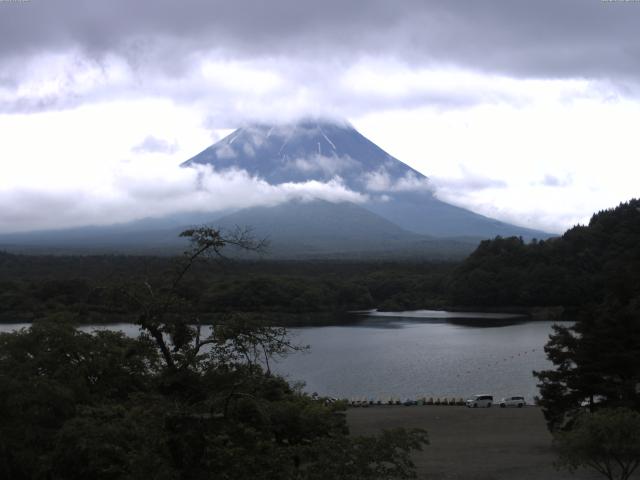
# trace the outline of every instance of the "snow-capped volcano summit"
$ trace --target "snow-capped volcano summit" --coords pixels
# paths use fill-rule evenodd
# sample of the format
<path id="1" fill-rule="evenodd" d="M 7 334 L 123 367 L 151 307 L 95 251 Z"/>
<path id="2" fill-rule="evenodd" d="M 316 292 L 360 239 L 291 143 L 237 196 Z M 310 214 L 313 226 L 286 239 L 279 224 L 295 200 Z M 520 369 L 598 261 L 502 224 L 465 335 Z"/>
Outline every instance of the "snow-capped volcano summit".
<path id="1" fill-rule="evenodd" d="M 339 177 L 350 189 L 361 192 L 383 189 L 392 179 L 409 182 L 426 190 L 428 178 L 390 155 L 358 132 L 347 122 L 334 122 L 315 120 L 305 120 L 295 124 L 285 125 L 274 125 L 256 124 L 240 128 L 228 136 L 187 161 L 182 165 L 210 164 L 217 169 L 237 168 L 242 169 L 273 184 L 314 180 L 325 182 Z"/>
<path id="2" fill-rule="evenodd" d="M 427 177 L 389 154 L 361 134 L 347 122 L 308 119 L 292 124 L 276 125 L 256 124 L 237 129 L 228 136 L 185 162 L 182 166 L 211 165 L 215 170 L 236 169 L 243 170 L 272 184 L 295 183 L 311 181 L 327 182 L 337 179 L 350 189 L 363 195 L 368 201 L 361 206 L 411 232 L 433 236 L 492 237 L 497 235 L 545 238 L 547 234 L 495 220 L 438 200 L 431 189 Z"/>

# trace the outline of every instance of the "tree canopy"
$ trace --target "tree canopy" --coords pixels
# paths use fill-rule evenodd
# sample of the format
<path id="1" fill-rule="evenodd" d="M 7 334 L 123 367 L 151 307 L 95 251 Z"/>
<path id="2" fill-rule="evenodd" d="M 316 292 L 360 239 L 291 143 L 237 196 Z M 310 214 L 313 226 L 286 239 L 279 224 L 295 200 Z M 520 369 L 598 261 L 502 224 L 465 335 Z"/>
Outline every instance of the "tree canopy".
<path id="1" fill-rule="evenodd" d="M 602 211 L 593 215 L 588 225 L 573 227 L 561 236 L 544 241 L 533 241 L 527 244 L 520 238 L 499 238 L 483 241 L 473 253 L 453 271 L 447 285 L 449 297 L 453 305 L 498 306 L 541 306 L 560 305 L 578 316 L 581 310 L 587 311 L 611 297 L 625 303 L 640 293 L 640 198 L 623 203 L 613 209 Z"/>
<path id="2" fill-rule="evenodd" d="M 580 467 L 587 467 L 596 471 L 610 480 L 628 480 L 640 464 L 640 413 L 628 409 L 620 408 L 618 409 L 604 409 L 594 413 L 585 412 L 580 415 L 571 430 L 556 433 L 554 443 L 559 455 L 558 466 L 573 471 Z"/>
<path id="3" fill-rule="evenodd" d="M 640 296 L 627 304 L 607 303 L 595 309 L 571 326 L 556 326 L 544 350 L 556 368 L 534 373 L 540 381 L 540 402 L 551 430 L 571 425 L 572 420 L 586 408 L 593 411 L 605 407 L 627 407 L 640 411 Z"/>
<path id="4" fill-rule="evenodd" d="M 246 237 L 225 237 L 215 230 L 199 229 L 185 233 L 194 239 L 194 246 L 161 285 L 146 282 L 121 285 L 123 295 L 136 305 L 141 333 L 136 339 L 115 331 L 82 332 L 65 318 L 52 318 L 16 332 L 0 334 L 0 477 L 10 480 L 130 479 L 316 479 L 415 478 L 410 452 L 428 443 L 424 430 L 393 430 L 376 437 L 349 436 L 342 405 L 315 400 L 268 371 L 268 358 L 295 349 L 282 329 L 260 325 L 242 317 L 227 317 L 224 322 L 203 329 L 198 320 L 198 313 L 181 290 L 183 280 L 207 252 L 219 253 L 222 248 L 235 242 L 247 249 L 260 247 Z"/>

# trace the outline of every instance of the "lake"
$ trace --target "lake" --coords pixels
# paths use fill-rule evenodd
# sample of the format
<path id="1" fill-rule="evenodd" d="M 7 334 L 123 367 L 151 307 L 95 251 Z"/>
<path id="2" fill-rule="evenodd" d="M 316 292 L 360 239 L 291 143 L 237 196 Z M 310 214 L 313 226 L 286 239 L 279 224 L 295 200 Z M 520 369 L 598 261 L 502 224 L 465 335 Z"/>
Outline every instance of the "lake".
<path id="1" fill-rule="evenodd" d="M 538 393 L 532 371 L 549 368 L 543 349 L 554 321 L 530 321 L 514 315 L 464 312 L 466 313 L 422 310 L 407 312 L 364 312 L 342 325 L 298 327 L 288 329 L 295 343 L 312 347 L 309 352 L 293 354 L 272 364 L 273 369 L 292 381 L 306 381 L 305 391 L 343 398 L 415 398 L 421 396 L 432 397 L 465 397 L 478 393 L 492 394 L 496 397 L 523 395 L 531 402 Z M 135 336 L 138 327 L 130 324 L 115 324 L 107 326 L 83 326 L 82 330 L 88 331 L 103 328 L 118 329 Z M 9 331 L 28 325 L 22 324 L 0 324 L 0 331 Z"/>

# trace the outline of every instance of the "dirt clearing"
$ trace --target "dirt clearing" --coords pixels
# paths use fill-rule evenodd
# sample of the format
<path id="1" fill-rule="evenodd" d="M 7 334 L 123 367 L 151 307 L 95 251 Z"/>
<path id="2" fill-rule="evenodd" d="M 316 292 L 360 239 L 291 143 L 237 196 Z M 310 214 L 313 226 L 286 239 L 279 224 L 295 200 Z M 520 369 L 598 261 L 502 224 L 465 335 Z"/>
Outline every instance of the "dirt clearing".
<path id="1" fill-rule="evenodd" d="M 541 410 L 537 407 L 472 409 L 464 407 L 442 406 L 374 406 L 366 408 L 352 408 L 348 410 L 347 419 L 353 434 L 372 434 L 384 429 L 399 427 L 419 427 L 428 430 L 430 444 L 421 452 L 416 453 L 414 459 L 421 479 L 507 480 L 532 480 L 597 479 L 601 477 L 588 471 L 580 471 L 573 475 L 565 471 L 558 472 L 553 465 L 555 457 L 551 447 L 551 436 L 547 430 Z"/>

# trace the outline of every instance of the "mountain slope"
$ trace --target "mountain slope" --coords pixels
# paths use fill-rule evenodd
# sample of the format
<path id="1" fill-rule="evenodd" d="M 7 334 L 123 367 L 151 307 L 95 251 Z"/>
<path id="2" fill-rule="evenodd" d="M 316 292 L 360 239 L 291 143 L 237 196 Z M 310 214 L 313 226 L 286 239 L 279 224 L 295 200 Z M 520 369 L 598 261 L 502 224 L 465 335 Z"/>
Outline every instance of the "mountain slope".
<path id="1" fill-rule="evenodd" d="M 477 242 L 465 241 L 444 240 L 425 236 L 406 231 L 389 221 L 353 203 L 335 203 L 323 201 L 291 202 L 272 207 L 258 207 L 245 209 L 215 221 L 214 225 L 225 230 L 232 230 L 236 227 L 250 226 L 254 235 L 259 238 L 266 238 L 270 241 L 269 256 L 281 258 L 331 256 L 386 256 L 457 257 L 464 256 L 474 249 Z"/>
<path id="2" fill-rule="evenodd" d="M 513 235 L 527 238 L 546 238 L 551 236 L 544 232 L 508 224 L 441 201 L 434 196 L 427 177 L 393 157 L 363 136 L 347 123 L 307 120 L 293 125 L 253 125 L 238 129 L 228 136 L 186 161 L 182 166 L 211 165 L 217 170 L 242 169 L 273 184 L 313 181 L 325 182 L 338 177 L 349 189 L 367 196 L 370 200 L 362 206 L 407 230 L 432 236 L 449 237 L 456 236 L 482 238 Z"/>
<path id="3" fill-rule="evenodd" d="M 290 182 L 302 182 L 311 180 L 326 181 L 339 176 L 349 188 L 358 191 L 364 190 L 373 173 L 385 172 L 394 178 L 414 177 L 427 180 L 423 175 L 391 156 L 346 123 L 342 124 L 308 120 L 292 125 L 253 125 L 238 129 L 228 136 L 185 162 L 183 166 L 198 164 L 212 164 L 216 169 L 239 168 L 264 179 L 271 184 Z"/>
<path id="4" fill-rule="evenodd" d="M 256 238 L 269 240 L 269 249 L 260 257 L 284 259 L 333 258 L 386 258 L 409 257 L 432 258 L 461 258 L 469 254 L 478 244 L 474 239 L 443 239 L 430 237 L 407 231 L 369 210 L 349 202 L 335 203 L 324 201 L 296 201 L 269 207 L 254 207 L 241 210 L 217 219 L 202 214 L 184 218 L 194 220 L 191 224 L 179 223 L 179 218 L 167 219 L 147 219 L 120 225 L 84 227 L 71 229 L 0 235 L 0 250 L 23 253 L 85 254 L 112 253 L 171 255 L 183 251 L 188 241 L 179 237 L 180 232 L 188 228 L 206 223 L 229 233 L 237 229 L 249 228 Z M 255 254 L 237 251 L 229 248 L 226 253 L 235 256 L 254 258 Z"/>
<path id="5" fill-rule="evenodd" d="M 548 233 L 532 229 L 517 226 L 478 214 L 463 208 L 438 200 L 429 192 L 401 192 L 393 195 L 390 201 L 372 201 L 366 204 L 366 208 L 392 221 L 402 228 L 418 233 L 441 237 L 471 237 L 479 239 L 492 238 L 496 236 L 521 236 L 526 239 L 544 239 L 550 237 Z"/>

